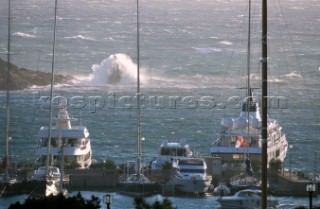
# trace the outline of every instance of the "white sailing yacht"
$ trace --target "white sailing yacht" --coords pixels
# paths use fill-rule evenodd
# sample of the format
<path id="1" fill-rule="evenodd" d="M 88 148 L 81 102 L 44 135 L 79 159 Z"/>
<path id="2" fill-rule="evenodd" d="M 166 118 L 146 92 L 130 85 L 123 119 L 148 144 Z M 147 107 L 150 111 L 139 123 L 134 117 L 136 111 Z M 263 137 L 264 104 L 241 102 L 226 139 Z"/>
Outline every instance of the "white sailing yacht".
<path id="1" fill-rule="evenodd" d="M 54 76 L 55 54 L 56 32 L 57 10 L 57 0 L 55 0 L 54 17 L 54 33 L 53 40 L 52 57 L 51 80 L 50 90 L 49 115 L 49 124 L 48 128 L 44 131 L 46 136 L 46 146 L 47 150 L 46 155 L 46 166 L 40 166 L 34 173 L 32 177 L 33 182 L 37 184 L 35 188 L 29 196 L 36 197 L 40 197 L 52 195 L 57 195 L 60 193 L 66 194 L 67 190 L 63 187 L 64 185 L 65 179 L 63 163 L 63 149 L 64 145 L 62 139 L 60 145 L 61 159 L 60 168 L 53 166 L 53 161 L 52 154 L 51 143 L 55 141 L 54 137 L 54 133 L 56 133 L 52 130 L 53 110 L 53 94 Z M 58 129 L 60 129 L 70 122 L 68 118 L 62 121 L 59 117 L 58 124 Z M 58 105 L 63 112 L 66 107 L 66 101 L 62 100 Z"/>
<path id="2" fill-rule="evenodd" d="M 141 144 L 144 139 L 141 135 L 141 103 L 140 80 L 140 46 L 139 42 L 140 40 L 139 9 L 139 0 L 137 0 L 137 57 L 137 146 L 136 169 L 136 173 L 129 175 L 129 177 L 122 180 L 119 184 L 120 188 L 119 193 L 130 196 L 148 196 L 153 194 L 158 191 L 158 185 L 150 180 L 143 174 L 141 162 L 142 160 Z"/>

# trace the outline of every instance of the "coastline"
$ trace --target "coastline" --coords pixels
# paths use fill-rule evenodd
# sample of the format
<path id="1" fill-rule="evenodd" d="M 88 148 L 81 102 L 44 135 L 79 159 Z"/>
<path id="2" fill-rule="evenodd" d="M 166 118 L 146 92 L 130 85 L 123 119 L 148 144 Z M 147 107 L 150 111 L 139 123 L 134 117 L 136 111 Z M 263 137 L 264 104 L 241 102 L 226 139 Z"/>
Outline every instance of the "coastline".
<path id="1" fill-rule="evenodd" d="M 18 90 L 22 90 L 30 87 L 35 85 L 38 86 L 45 86 L 50 85 L 51 79 L 51 73 L 30 70 L 25 68 L 20 68 L 14 64 L 10 64 L 10 71 L 9 80 L 8 82 L 7 80 L 7 62 L 3 60 L 0 57 L 0 91 L 4 91 L 7 90 L 7 81 L 9 86 L 9 91 Z M 68 75 L 54 75 L 55 84 L 60 83 L 64 83 L 67 81 L 72 79 L 72 76 Z"/>

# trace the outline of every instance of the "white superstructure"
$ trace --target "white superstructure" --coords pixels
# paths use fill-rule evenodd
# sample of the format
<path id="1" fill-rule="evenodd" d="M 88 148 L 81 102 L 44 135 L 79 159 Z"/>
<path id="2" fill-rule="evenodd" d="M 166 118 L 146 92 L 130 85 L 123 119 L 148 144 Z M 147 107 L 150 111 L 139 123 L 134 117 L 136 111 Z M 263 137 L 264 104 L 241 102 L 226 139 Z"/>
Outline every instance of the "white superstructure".
<path id="1" fill-rule="evenodd" d="M 262 146 L 261 129 L 261 120 L 258 103 L 254 102 L 251 96 L 244 100 L 241 112 L 239 118 L 234 118 L 228 117 L 223 119 L 221 123 L 221 130 L 217 137 L 217 139 L 212 143 L 210 152 L 212 156 L 222 157 L 221 158 L 223 168 L 228 168 L 233 169 L 237 166 L 241 166 L 248 156 L 252 162 L 261 159 Z M 282 130 L 282 128 L 277 121 L 278 120 L 268 118 L 268 135 L 267 144 L 268 162 L 273 159 L 279 159 L 282 163 L 286 156 L 288 145 L 285 135 Z"/>
<path id="2" fill-rule="evenodd" d="M 174 185 L 176 190 L 180 192 L 189 193 L 196 193 L 194 194 L 204 193 L 208 191 L 211 184 L 212 178 L 212 176 L 208 175 L 207 172 L 207 166 L 205 160 L 201 158 L 191 158 L 189 159 L 181 159 L 177 161 L 176 168 L 176 174 L 172 177 L 171 181 Z"/>
<path id="3" fill-rule="evenodd" d="M 72 126 L 71 123 L 71 119 L 66 109 L 66 104 L 59 104 L 59 110 L 58 116 L 56 119 L 56 125 L 52 128 L 51 133 L 51 138 L 50 155 L 52 156 L 50 160 L 55 164 L 59 163 L 62 156 L 64 160 L 64 165 L 67 167 L 84 169 L 90 167 L 92 159 L 92 155 L 91 142 L 89 138 L 89 132 L 85 126 Z M 38 134 L 38 139 L 39 139 L 37 148 L 36 153 L 38 156 L 37 162 L 36 162 L 38 166 L 45 165 L 48 153 L 48 145 L 49 127 L 41 127 L 41 128 Z"/>
<path id="4" fill-rule="evenodd" d="M 194 155 L 193 154 L 188 144 L 185 143 L 183 139 L 178 142 L 169 142 L 166 140 L 161 144 L 159 152 L 154 161 L 152 161 L 151 166 L 152 171 L 161 170 L 166 163 L 168 163 L 172 164 L 175 160 L 179 159 L 190 158 Z"/>

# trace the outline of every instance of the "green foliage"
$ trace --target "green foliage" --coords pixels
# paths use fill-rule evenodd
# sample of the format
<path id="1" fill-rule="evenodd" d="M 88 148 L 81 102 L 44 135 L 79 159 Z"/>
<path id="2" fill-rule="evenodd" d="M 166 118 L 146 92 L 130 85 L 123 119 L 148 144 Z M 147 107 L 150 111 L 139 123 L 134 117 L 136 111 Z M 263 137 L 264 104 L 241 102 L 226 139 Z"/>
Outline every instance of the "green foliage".
<path id="1" fill-rule="evenodd" d="M 134 173 L 134 166 L 135 165 L 131 164 L 124 163 L 119 165 L 119 169 L 120 169 L 122 173 L 127 173 L 129 167 L 129 173 Z"/>
<path id="2" fill-rule="evenodd" d="M 112 170 L 116 170 L 117 168 L 116 163 L 115 165 L 114 161 L 110 160 L 105 160 L 105 161 L 101 163 L 97 163 L 91 164 L 90 168 L 94 169 L 99 168 L 104 168 Z"/>
<path id="3" fill-rule="evenodd" d="M 269 163 L 269 167 L 271 171 L 280 171 L 282 168 L 282 164 L 281 160 L 274 158 L 272 159 L 271 159 Z"/>
<path id="4" fill-rule="evenodd" d="M 115 161 L 110 160 L 106 160 L 104 163 L 104 167 L 108 169 L 116 169 L 117 167 L 115 163 L 113 162 Z"/>
<path id="5" fill-rule="evenodd" d="M 142 197 L 137 197 L 134 199 L 135 203 L 135 209 L 177 209 L 177 207 L 173 207 L 172 204 L 172 202 L 167 198 L 163 199 L 163 201 L 161 202 L 158 200 L 157 200 L 151 205 L 146 202 Z"/>
<path id="6" fill-rule="evenodd" d="M 40 199 L 29 198 L 28 197 L 22 205 L 20 202 L 16 202 L 15 204 L 11 204 L 8 209 L 35 209 L 39 208 L 52 209 L 99 209 L 100 207 L 100 201 L 98 197 L 93 196 L 92 195 L 90 200 L 85 200 L 79 192 L 77 195 L 73 196 L 67 198 L 61 194 L 54 196 L 45 197 Z"/>

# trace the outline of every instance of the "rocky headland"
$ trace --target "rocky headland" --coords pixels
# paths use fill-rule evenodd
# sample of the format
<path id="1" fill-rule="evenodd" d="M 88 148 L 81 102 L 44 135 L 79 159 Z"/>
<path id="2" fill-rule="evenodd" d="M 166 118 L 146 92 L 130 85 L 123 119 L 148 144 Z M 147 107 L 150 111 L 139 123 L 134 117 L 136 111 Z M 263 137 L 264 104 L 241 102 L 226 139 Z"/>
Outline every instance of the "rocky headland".
<path id="1" fill-rule="evenodd" d="M 20 90 L 28 88 L 35 85 L 38 86 L 46 86 L 51 84 L 51 73 L 49 73 L 38 71 L 31 70 L 24 68 L 20 68 L 14 64 L 10 64 L 9 82 L 8 83 L 9 90 Z M 7 62 L 3 60 L 0 57 L 0 91 L 4 91 L 7 90 Z M 66 75 L 54 75 L 54 82 L 55 84 L 60 83 L 64 83 L 72 79 L 72 76 Z"/>

